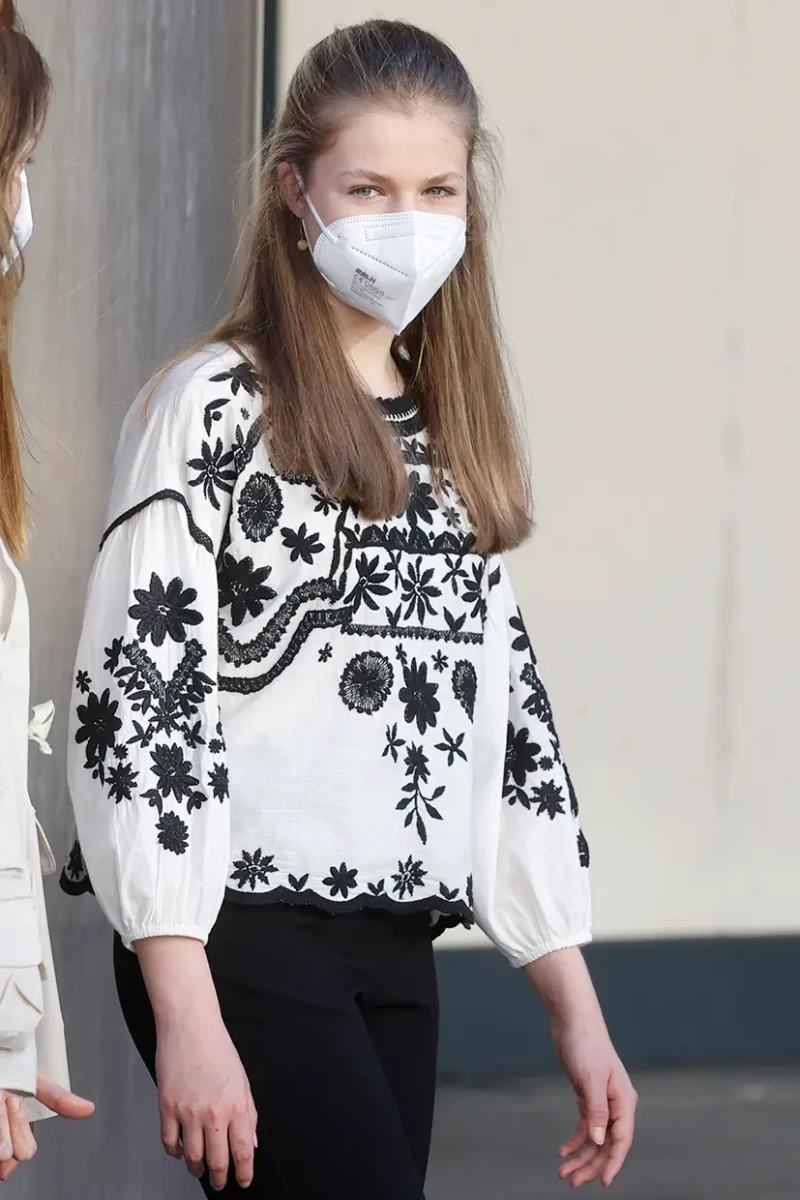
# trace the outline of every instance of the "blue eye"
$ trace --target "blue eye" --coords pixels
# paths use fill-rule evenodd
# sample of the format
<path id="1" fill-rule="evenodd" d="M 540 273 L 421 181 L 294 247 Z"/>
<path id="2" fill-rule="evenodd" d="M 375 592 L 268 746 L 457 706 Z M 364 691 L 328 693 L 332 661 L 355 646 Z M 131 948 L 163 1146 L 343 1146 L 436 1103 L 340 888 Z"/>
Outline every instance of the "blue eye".
<path id="1" fill-rule="evenodd" d="M 351 194 L 355 195 L 359 198 L 367 199 L 372 198 L 372 194 L 376 194 L 377 189 L 371 185 L 362 185 L 353 189 Z"/>

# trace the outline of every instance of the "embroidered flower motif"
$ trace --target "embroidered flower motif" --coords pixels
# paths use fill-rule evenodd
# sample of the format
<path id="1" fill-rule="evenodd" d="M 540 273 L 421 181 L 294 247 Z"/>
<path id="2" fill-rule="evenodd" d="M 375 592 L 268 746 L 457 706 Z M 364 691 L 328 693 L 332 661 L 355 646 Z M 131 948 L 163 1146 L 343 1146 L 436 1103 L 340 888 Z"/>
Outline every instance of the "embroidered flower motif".
<path id="1" fill-rule="evenodd" d="M 413 659 L 410 665 L 403 668 L 405 685 L 398 693 L 399 700 L 406 706 L 404 716 L 407 723 L 416 723 L 419 733 L 424 734 L 427 728 L 436 726 L 440 704 L 436 696 L 440 684 L 428 680 L 428 668 L 426 663 Z"/>
<path id="2" fill-rule="evenodd" d="M 324 647 L 320 648 L 318 655 L 318 659 L 320 663 L 326 663 L 331 660 L 333 653 L 333 646 L 328 642 Z"/>
<path id="3" fill-rule="evenodd" d="M 350 710 L 371 715 L 378 711 L 385 703 L 391 692 L 394 679 L 394 671 L 388 658 L 376 651 L 365 651 L 352 659 L 344 669 L 339 686 L 339 695 Z"/>
<path id="4" fill-rule="evenodd" d="M 516 651 L 522 652 L 531 650 L 531 644 L 524 623 L 521 612 L 518 610 L 516 615 L 510 618 L 509 623 L 512 630 L 517 634 L 516 638 L 512 641 L 512 648 Z"/>
<path id="5" fill-rule="evenodd" d="M 329 876 L 323 880 L 323 885 L 329 888 L 332 897 L 339 895 L 346 900 L 350 891 L 356 889 L 357 869 L 348 869 L 344 861 L 339 867 L 331 866 Z"/>
<path id="6" fill-rule="evenodd" d="M 454 695 L 472 722 L 473 721 L 477 691 L 477 673 L 473 664 L 467 660 L 460 660 L 455 664 L 452 675 L 452 686 Z"/>
<path id="7" fill-rule="evenodd" d="M 106 689 L 99 698 L 93 692 L 88 695 L 86 704 L 77 706 L 77 714 L 80 725 L 75 736 L 76 743 L 86 745 L 86 759 L 88 767 L 104 763 L 107 753 L 115 744 L 117 732 L 122 728 L 122 722 L 117 715 L 119 702 L 110 700 L 110 689 Z"/>
<path id="8" fill-rule="evenodd" d="M 382 753 L 382 757 L 391 756 L 393 762 L 398 763 L 399 749 L 406 744 L 404 739 L 398 737 L 398 727 L 396 722 L 393 726 L 387 726 L 386 733 L 386 745 Z"/>
<path id="9" fill-rule="evenodd" d="M 187 607 L 197 599 L 197 591 L 192 588 L 184 588 L 183 581 L 177 577 L 172 579 L 166 588 L 155 571 L 151 576 L 149 590 L 135 589 L 133 594 L 139 602 L 128 610 L 129 616 L 138 621 L 137 636 L 140 640 L 151 639 L 154 646 L 159 647 L 163 644 L 168 634 L 172 641 L 180 643 L 186 640 L 186 626 L 201 624 L 203 619 L 201 613 Z"/>
<path id="10" fill-rule="evenodd" d="M 108 770 L 107 779 L 109 786 L 109 795 L 117 804 L 123 800 L 131 800 L 138 776 L 138 772 L 134 770 L 130 762 L 123 762 L 116 766 L 112 767 Z"/>
<path id="11" fill-rule="evenodd" d="M 589 868 L 590 864 L 590 849 L 587 840 L 581 830 L 578 834 L 578 849 L 580 866 L 584 868 Z"/>
<path id="12" fill-rule="evenodd" d="M 123 639 L 120 637 L 112 640 L 111 646 L 105 649 L 107 659 L 104 665 L 104 669 L 112 674 L 116 672 L 119 666 L 119 663 L 123 648 Z"/>
<path id="13" fill-rule="evenodd" d="M 428 872 L 422 866 L 422 860 L 413 861 L 413 856 L 409 856 L 405 863 L 398 861 L 398 872 L 392 876 L 395 883 L 393 891 L 401 900 L 405 899 L 406 895 L 413 896 L 414 891 L 419 887 L 424 886 L 424 879 Z"/>
<path id="14" fill-rule="evenodd" d="M 407 575 L 402 584 L 403 590 L 403 602 L 407 604 L 405 619 L 409 621 L 416 609 L 416 616 L 419 623 L 423 625 L 427 616 L 435 616 L 435 609 L 431 601 L 442 596 L 441 589 L 431 583 L 435 573 L 433 567 L 422 570 L 422 559 L 418 557 L 416 563 L 409 564 Z"/>
<path id="15" fill-rule="evenodd" d="M 448 568 L 443 577 L 443 583 L 450 583 L 454 595 L 458 596 L 462 581 L 467 579 L 468 575 L 463 565 L 463 561 L 461 557 L 455 557 L 451 555 L 445 555 L 445 562 Z"/>
<path id="16" fill-rule="evenodd" d="M 373 597 L 390 595 L 391 589 L 386 584 L 390 573 L 379 570 L 379 559 L 377 555 L 370 560 L 366 553 L 362 553 L 356 567 L 358 578 L 353 588 L 343 601 L 347 605 L 352 605 L 354 614 L 364 604 L 373 611 L 377 611 L 380 605 Z"/>
<path id="17" fill-rule="evenodd" d="M 408 749 L 405 756 L 407 782 L 402 789 L 404 795 L 396 806 L 396 810 L 406 812 L 404 827 L 409 828 L 413 823 L 423 845 L 427 844 L 427 828 L 423 813 L 430 819 L 440 821 L 444 819 L 434 804 L 445 792 L 445 787 L 441 785 L 435 789 L 429 797 L 421 790 L 430 778 L 429 760 L 420 747 L 412 744 Z"/>
<path id="18" fill-rule="evenodd" d="M 114 757 L 120 761 L 128 759 L 129 755 L 129 751 L 127 746 L 123 744 L 124 745 L 116 745 L 113 750 Z"/>
<path id="19" fill-rule="evenodd" d="M 530 741 L 530 730 L 524 726 L 517 731 L 510 721 L 507 727 L 507 743 L 505 761 L 505 785 L 504 792 L 507 794 L 514 791 L 514 784 L 520 788 L 524 787 L 529 774 L 534 773 L 539 769 L 538 757 L 541 753 L 541 746 L 537 743 Z"/>
<path id="20" fill-rule="evenodd" d="M 421 521 L 429 525 L 433 523 L 432 513 L 437 509 L 437 502 L 431 485 L 421 481 L 418 471 L 412 471 L 409 476 L 410 499 L 407 510 L 407 518 L 414 527 Z"/>
<path id="21" fill-rule="evenodd" d="M 472 571 L 472 578 L 468 578 L 464 584 L 462 596 L 465 603 L 473 606 L 471 615 L 473 619 L 478 617 L 481 621 L 485 620 L 487 609 L 486 601 L 483 595 L 483 580 L 485 568 L 482 562 L 473 564 Z"/>
<path id="22" fill-rule="evenodd" d="M 538 804 L 537 815 L 547 814 L 551 821 L 558 815 L 565 813 L 564 804 L 564 798 L 561 786 L 557 785 L 553 780 L 547 780 L 532 790 L 534 802 Z"/>
<path id="23" fill-rule="evenodd" d="M 258 380 L 254 369 L 249 362 L 240 362 L 230 369 L 210 378 L 210 382 L 215 383 L 230 382 L 232 395 L 236 397 L 241 387 L 250 397 L 255 397 L 258 387 Z"/>
<path id="24" fill-rule="evenodd" d="M 462 748 L 465 737 L 465 733 L 459 734 L 455 739 L 445 730 L 443 730 L 444 742 L 436 745 L 436 748 L 448 755 L 448 767 L 452 767 L 457 757 L 467 762 L 467 757 Z"/>
<path id="25" fill-rule="evenodd" d="M 448 658 L 441 651 L 437 651 L 434 655 L 432 660 L 434 669 L 439 673 L 443 673 L 448 667 Z"/>
<path id="26" fill-rule="evenodd" d="M 324 547 L 316 533 L 309 533 L 305 521 L 297 531 L 287 527 L 281 530 L 284 545 L 291 551 L 290 558 L 293 563 L 301 559 L 309 565 L 313 564 L 315 555 L 323 551 Z"/>
<path id="27" fill-rule="evenodd" d="M 186 759 L 182 748 L 176 744 L 156 746 L 151 752 L 153 763 L 152 771 L 157 778 L 158 793 L 165 798 L 173 796 L 178 803 L 190 796 L 199 784 L 199 780 L 191 774 L 192 764 Z"/>
<path id="28" fill-rule="evenodd" d="M 87 671 L 79 670 L 76 676 L 76 689 L 82 694 L 87 694 L 91 689 L 91 682 L 90 677 Z"/>
<path id="29" fill-rule="evenodd" d="M 265 602 L 275 599 L 277 594 L 266 582 L 272 571 L 271 565 L 255 569 L 253 559 L 248 557 L 238 560 L 230 553 L 225 553 L 218 574 L 220 609 L 231 607 L 231 620 L 235 627 L 240 626 L 248 614 L 252 617 L 258 617 L 263 611 Z"/>
<path id="30" fill-rule="evenodd" d="M 189 480 L 189 484 L 194 487 L 201 486 L 205 499 L 209 501 L 215 510 L 220 510 L 220 503 L 217 494 L 217 489 L 224 493 L 231 494 L 236 480 L 236 472 L 233 466 L 234 454 L 232 450 L 224 451 L 222 439 L 218 437 L 213 451 L 210 442 L 203 441 L 200 457 L 188 461 L 187 466 L 191 469 L 199 472 L 195 479 Z"/>
<path id="31" fill-rule="evenodd" d="M 208 744 L 208 748 L 211 754 L 216 755 L 222 753 L 225 747 L 222 739 L 218 738 L 212 738 Z"/>
<path id="32" fill-rule="evenodd" d="M 330 513 L 339 509 L 339 502 L 324 494 L 319 487 L 314 493 L 312 498 L 315 503 L 315 512 L 318 512 L 327 517 Z"/>
<path id="33" fill-rule="evenodd" d="M 262 472 L 257 472 L 252 475 L 243 488 L 238 501 L 238 510 L 239 522 L 246 537 L 253 542 L 264 542 L 273 533 L 283 513 L 283 500 L 279 485 L 274 478 Z"/>
<path id="34" fill-rule="evenodd" d="M 165 812 L 161 817 L 156 826 L 159 831 L 158 841 L 166 851 L 179 855 L 184 854 L 188 847 L 188 840 L 189 832 L 188 828 L 178 814 L 171 812 Z"/>
<path id="35" fill-rule="evenodd" d="M 268 885 L 270 881 L 269 876 L 277 872 L 278 868 L 273 865 L 275 855 L 263 855 L 261 848 L 257 848 L 251 855 L 247 850 L 242 851 L 242 858 L 234 861 L 234 870 L 231 877 L 238 885 L 242 889 L 249 885 L 251 892 L 255 890 L 257 882 Z"/>
<path id="36" fill-rule="evenodd" d="M 222 802 L 229 796 L 229 774 L 227 766 L 221 762 L 214 765 L 209 773 L 209 785 L 215 798 Z"/>

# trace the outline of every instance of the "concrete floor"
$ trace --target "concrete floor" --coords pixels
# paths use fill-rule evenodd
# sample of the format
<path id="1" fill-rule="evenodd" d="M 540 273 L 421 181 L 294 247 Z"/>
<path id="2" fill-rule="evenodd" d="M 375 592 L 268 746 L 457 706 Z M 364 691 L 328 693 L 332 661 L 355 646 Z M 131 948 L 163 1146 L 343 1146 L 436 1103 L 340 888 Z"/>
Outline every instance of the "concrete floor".
<path id="1" fill-rule="evenodd" d="M 640 1073 L 635 1081 L 641 1096 L 637 1140 L 627 1167 L 609 1193 L 620 1200 L 797 1200 L 800 1195 L 800 1069 L 729 1070 Z M 448 1085 L 442 1089 L 439 1100 L 433 1159 L 426 1196 L 431 1200 L 552 1200 L 573 1194 L 557 1177 L 557 1147 L 573 1130 L 576 1112 L 571 1094 L 562 1079 L 540 1078 L 478 1085 Z M 579 1194 L 598 1194 L 600 1184 L 582 1188 Z"/>

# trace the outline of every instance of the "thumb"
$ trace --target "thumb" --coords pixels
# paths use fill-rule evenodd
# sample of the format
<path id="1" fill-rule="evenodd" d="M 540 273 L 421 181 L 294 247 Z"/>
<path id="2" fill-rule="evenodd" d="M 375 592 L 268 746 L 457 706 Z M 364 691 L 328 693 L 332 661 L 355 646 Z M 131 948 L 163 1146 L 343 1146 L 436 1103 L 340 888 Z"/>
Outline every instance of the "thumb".
<path id="1" fill-rule="evenodd" d="M 598 1146 L 602 1146 L 605 1142 L 609 1118 L 607 1090 L 604 1079 L 596 1076 L 587 1080 L 584 1089 L 584 1107 L 586 1115 L 586 1122 L 591 1140 Z"/>
<path id="2" fill-rule="evenodd" d="M 90 1117 L 95 1111 L 94 1104 L 61 1087 L 46 1076 L 39 1074 L 36 1099 L 46 1107 L 58 1115 L 68 1119 L 78 1120 Z"/>

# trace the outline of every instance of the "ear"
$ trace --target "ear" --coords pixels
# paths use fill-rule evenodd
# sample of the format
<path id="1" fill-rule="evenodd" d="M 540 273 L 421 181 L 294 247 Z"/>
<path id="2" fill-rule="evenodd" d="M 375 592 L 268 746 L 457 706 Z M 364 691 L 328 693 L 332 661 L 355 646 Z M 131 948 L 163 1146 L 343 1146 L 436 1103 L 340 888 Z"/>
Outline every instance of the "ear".
<path id="1" fill-rule="evenodd" d="M 288 163 L 283 163 L 278 166 L 277 177 L 283 199 L 290 211 L 298 218 L 302 220 L 307 216 L 308 210 L 303 196 L 303 192 L 292 165 Z"/>

